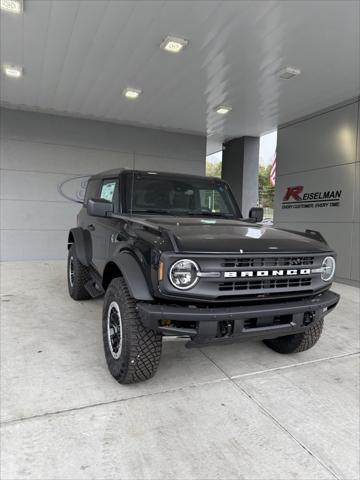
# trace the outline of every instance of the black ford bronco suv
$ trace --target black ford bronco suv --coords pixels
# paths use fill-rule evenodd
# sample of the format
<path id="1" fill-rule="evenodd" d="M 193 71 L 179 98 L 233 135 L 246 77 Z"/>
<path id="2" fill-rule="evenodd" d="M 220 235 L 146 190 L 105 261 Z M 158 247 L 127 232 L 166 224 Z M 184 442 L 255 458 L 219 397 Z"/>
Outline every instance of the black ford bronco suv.
<path id="1" fill-rule="evenodd" d="M 321 335 L 324 317 L 339 302 L 339 296 L 330 290 L 335 271 L 335 255 L 320 233 L 314 231 L 298 232 L 283 230 L 261 225 L 262 209 L 251 208 L 248 219 L 244 219 L 228 185 L 217 178 L 118 169 L 98 174 L 89 179 L 83 206 L 78 216 L 78 226 L 70 230 L 68 240 L 68 285 L 70 296 L 77 301 L 104 295 L 102 328 L 105 356 L 110 372 L 119 383 L 131 383 L 148 379 L 156 372 L 160 359 L 163 336 L 189 337 L 188 347 L 246 339 L 260 339 L 278 353 L 300 352 L 312 347 Z"/>

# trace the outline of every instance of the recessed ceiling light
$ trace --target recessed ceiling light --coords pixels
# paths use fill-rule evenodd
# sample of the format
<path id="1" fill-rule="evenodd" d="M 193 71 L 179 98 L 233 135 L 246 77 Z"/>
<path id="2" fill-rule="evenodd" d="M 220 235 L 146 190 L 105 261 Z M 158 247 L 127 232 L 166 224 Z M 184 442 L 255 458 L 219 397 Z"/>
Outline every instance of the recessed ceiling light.
<path id="1" fill-rule="evenodd" d="M 18 66 L 6 64 L 7 65 L 3 65 L 3 70 L 6 76 L 10 77 L 11 78 L 20 78 L 23 74 L 23 68 L 20 66 Z"/>
<path id="2" fill-rule="evenodd" d="M 279 77 L 283 79 L 289 79 L 294 77 L 300 75 L 301 71 L 301 70 L 295 67 L 289 66 L 288 66 L 278 71 L 278 73 Z"/>
<path id="3" fill-rule="evenodd" d="M 188 44 L 189 42 L 186 40 L 182 38 L 170 36 L 167 36 L 160 45 L 160 48 L 168 52 L 173 53 L 178 53 L 182 51 Z"/>
<path id="4" fill-rule="evenodd" d="M 215 112 L 219 114 L 224 115 L 228 113 L 232 110 L 232 107 L 229 105 L 220 105 L 215 108 Z"/>
<path id="5" fill-rule="evenodd" d="M 123 90 L 123 94 L 126 98 L 133 99 L 137 99 L 142 92 L 142 90 L 138 89 L 130 88 L 126 88 Z"/>
<path id="6" fill-rule="evenodd" d="M 23 1 L 21 0 L 1 0 L 0 6 L 1 10 L 12 13 L 16 13 L 18 14 L 23 12 Z"/>

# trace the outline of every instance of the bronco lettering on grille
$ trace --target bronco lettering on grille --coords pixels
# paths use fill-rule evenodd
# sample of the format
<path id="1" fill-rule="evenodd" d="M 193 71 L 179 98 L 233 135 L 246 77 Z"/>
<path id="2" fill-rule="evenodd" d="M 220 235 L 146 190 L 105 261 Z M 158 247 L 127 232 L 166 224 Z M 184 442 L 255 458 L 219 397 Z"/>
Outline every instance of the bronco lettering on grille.
<path id="1" fill-rule="evenodd" d="M 291 269 L 269 270 L 247 271 L 243 271 L 239 272 L 235 271 L 229 272 L 224 272 L 224 278 L 251 277 L 256 277 L 283 276 L 304 275 L 308 275 L 311 273 L 311 269 L 305 268 L 303 269 Z"/>

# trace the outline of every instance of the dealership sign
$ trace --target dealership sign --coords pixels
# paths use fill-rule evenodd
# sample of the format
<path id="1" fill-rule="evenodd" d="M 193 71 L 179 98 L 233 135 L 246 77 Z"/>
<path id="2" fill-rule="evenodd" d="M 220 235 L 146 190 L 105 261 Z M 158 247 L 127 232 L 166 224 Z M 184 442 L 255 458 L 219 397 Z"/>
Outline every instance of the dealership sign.
<path id="1" fill-rule="evenodd" d="M 288 186 L 282 201 L 282 209 L 305 208 L 318 208 L 339 207 L 341 199 L 342 191 L 337 189 L 320 191 L 306 191 L 303 185 L 299 185 L 297 186 Z"/>
<path id="2" fill-rule="evenodd" d="M 76 176 L 67 179 L 60 183 L 57 187 L 59 194 L 68 200 L 78 203 L 83 203 L 86 188 L 89 176 Z"/>

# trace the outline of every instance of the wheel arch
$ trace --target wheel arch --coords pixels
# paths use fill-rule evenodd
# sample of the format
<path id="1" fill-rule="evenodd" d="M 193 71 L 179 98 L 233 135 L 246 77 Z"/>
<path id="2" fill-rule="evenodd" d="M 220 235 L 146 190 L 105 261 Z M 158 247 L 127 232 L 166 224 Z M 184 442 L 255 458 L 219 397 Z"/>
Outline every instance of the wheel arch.
<path id="1" fill-rule="evenodd" d="M 137 300 L 148 301 L 152 301 L 153 297 L 151 293 L 143 272 L 138 262 L 131 252 L 127 251 L 123 251 L 108 262 L 105 267 L 103 277 L 102 285 L 105 291 L 106 290 L 113 278 L 123 277 L 126 283 L 132 297 Z"/>
<path id="2" fill-rule="evenodd" d="M 76 255 L 80 262 L 85 266 L 89 266 L 92 258 L 92 246 L 90 233 L 86 230 L 85 230 L 80 227 L 77 227 L 70 230 L 68 236 L 68 250 L 73 244 L 75 247 Z"/>
<path id="3" fill-rule="evenodd" d="M 68 235 L 68 242 L 67 246 L 68 250 L 69 250 L 72 244 L 75 243 L 75 239 L 74 235 L 72 231 L 70 231 Z"/>
<path id="4" fill-rule="evenodd" d="M 118 265 L 113 261 L 109 261 L 106 265 L 103 273 L 102 284 L 102 285 L 105 291 L 106 290 L 111 282 L 114 278 L 123 277 L 122 273 Z"/>

